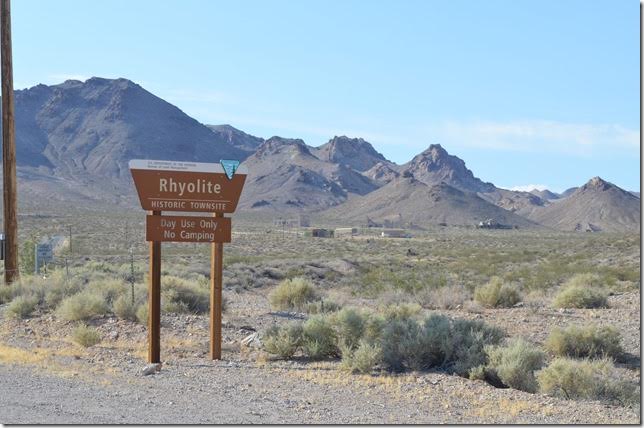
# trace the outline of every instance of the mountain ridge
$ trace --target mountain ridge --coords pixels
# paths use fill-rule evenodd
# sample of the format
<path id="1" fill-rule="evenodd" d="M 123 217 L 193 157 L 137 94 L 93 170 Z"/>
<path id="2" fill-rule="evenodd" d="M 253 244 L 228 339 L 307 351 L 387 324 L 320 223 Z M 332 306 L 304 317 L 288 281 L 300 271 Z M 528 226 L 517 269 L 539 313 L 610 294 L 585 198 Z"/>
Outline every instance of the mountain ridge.
<path id="1" fill-rule="evenodd" d="M 586 195 L 583 204 L 588 211 L 603 206 L 601 196 L 608 192 L 615 197 L 610 212 L 614 219 L 598 227 L 611 231 L 611 221 L 621 226 L 617 230 L 639 230 L 639 217 L 634 225 L 633 202 L 625 193 L 639 202 L 639 195 L 612 190 L 614 185 L 599 179 L 578 188 L 572 188 L 557 200 L 551 192 L 517 192 L 500 188 L 475 176 L 462 159 L 450 154 L 439 144 L 432 144 L 405 164 L 399 165 L 388 160 L 364 139 L 337 135 L 319 147 L 310 146 L 300 139 L 289 139 L 276 136 L 266 139 L 248 134 L 230 125 L 205 125 L 190 117 L 181 110 L 127 79 L 108 79 L 93 77 L 85 81 L 69 80 L 57 85 L 39 85 L 15 92 L 17 157 L 20 189 L 39 195 L 57 195 L 64 200 L 101 200 L 121 204 L 137 204 L 127 164 L 131 158 L 216 162 L 223 158 L 239 159 L 249 166 L 250 173 L 240 203 L 241 210 L 259 210 L 313 212 L 324 210 L 337 213 L 341 218 L 352 218 L 361 204 L 367 206 L 371 195 L 374 199 L 397 188 L 399 200 L 409 205 L 401 209 L 408 217 L 423 222 L 423 218 L 412 213 L 410 207 L 434 210 L 424 218 L 433 221 L 443 216 L 436 209 L 454 209 L 461 221 L 475 221 L 480 212 L 517 225 L 521 222 L 513 216 L 527 220 L 523 227 L 533 227 L 533 221 L 570 231 L 568 221 L 559 222 L 558 205 L 572 198 L 582 190 L 595 189 Z M 400 207 L 392 207 L 389 214 L 375 202 L 384 218 Z M 442 201 L 451 200 L 441 205 L 434 200 L 437 195 Z M 409 198 L 411 192 L 421 199 Z M 579 213 L 581 223 L 587 220 Z M 471 205 L 469 214 L 465 201 Z"/>

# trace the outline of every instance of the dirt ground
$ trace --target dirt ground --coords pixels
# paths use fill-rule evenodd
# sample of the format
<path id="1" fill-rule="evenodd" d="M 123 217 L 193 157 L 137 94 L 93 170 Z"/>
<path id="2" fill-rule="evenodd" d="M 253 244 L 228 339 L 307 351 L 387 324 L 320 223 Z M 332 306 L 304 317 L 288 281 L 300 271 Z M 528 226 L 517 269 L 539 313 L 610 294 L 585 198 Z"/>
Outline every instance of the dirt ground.
<path id="1" fill-rule="evenodd" d="M 0 326 L 0 376 L 4 393 L 0 395 L 1 422 L 7 424 L 133 423 L 140 424 L 292 423 L 296 424 L 383 423 L 431 424 L 436 423 L 528 423 L 587 424 L 640 423 L 639 414 L 629 409 L 595 402 L 566 400 L 509 389 L 497 389 L 485 383 L 436 372 L 366 375 L 351 375 L 338 369 L 337 362 L 278 361 L 272 359 L 258 349 L 240 346 L 240 340 L 254 330 L 285 319 L 285 314 L 271 312 L 265 300 L 256 294 L 232 295 L 231 310 L 224 317 L 224 349 L 222 361 L 210 361 L 207 354 L 208 338 L 207 316 L 164 314 L 162 321 L 162 370 L 155 375 L 143 376 L 141 372 L 145 364 L 146 332 L 143 326 L 108 315 L 92 321 L 105 339 L 91 348 L 81 348 L 69 339 L 74 324 L 46 314 L 25 320 L 2 319 Z M 614 309 L 594 310 L 566 310 L 519 308 L 504 310 L 484 310 L 477 314 L 463 310 L 442 311 L 456 317 L 479 318 L 540 342 L 551 325 L 593 322 L 621 322 L 624 349 L 639 360 L 639 293 L 611 297 Z M 639 379 L 639 370 L 630 369 L 631 375 Z"/>

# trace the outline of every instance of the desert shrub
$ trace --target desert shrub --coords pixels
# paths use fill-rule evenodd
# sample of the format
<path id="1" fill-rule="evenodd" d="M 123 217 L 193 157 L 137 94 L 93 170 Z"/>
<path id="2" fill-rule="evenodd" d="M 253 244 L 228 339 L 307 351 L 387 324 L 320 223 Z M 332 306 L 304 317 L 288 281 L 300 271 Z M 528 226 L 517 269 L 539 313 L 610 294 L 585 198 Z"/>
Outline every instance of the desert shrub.
<path id="1" fill-rule="evenodd" d="M 503 337 L 503 331 L 479 321 L 451 319 L 442 315 L 430 315 L 421 326 L 414 319 L 393 319 L 386 323 L 381 336 L 381 343 L 384 364 L 392 371 L 401 371 L 406 368 L 422 370 L 434 367 L 440 367 L 462 376 L 467 376 L 472 368 L 487 363 L 487 358 L 484 348 L 488 345 L 497 345 Z"/>
<path id="2" fill-rule="evenodd" d="M 183 313 L 191 312 L 194 313 L 205 313 L 209 311 L 210 301 L 210 292 L 207 286 L 196 282 L 190 282 L 174 276 L 166 276 L 162 278 L 163 289 L 162 296 L 164 311 L 170 312 Z"/>
<path id="3" fill-rule="evenodd" d="M 340 305 L 333 301 L 325 299 L 323 299 L 316 301 L 307 303 L 304 307 L 303 311 L 309 314 L 320 314 L 336 312 L 341 309 L 341 305 Z"/>
<path id="4" fill-rule="evenodd" d="M 89 291 L 85 291 L 66 298 L 60 303 L 57 309 L 58 315 L 67 320 L 72 321 L 83 320 L 108 313 L 108 306 L 102 295 L 93 293 Z"/>
<path id="5" fill-rule="evenodd" d="M 312 284 L 304 278 L 298 277 L 297 278 L 287 279 L 281 282 L 269 295 L 269 299 L 271 306 L 274 310 L 303 310 L 307 304 L 317 299 L 317 295 Z"/>
<path id="6" fill-rule="evenodd" d="M 564 284 L 564 287 L 569 286 L 577 286 L 587 288 L 600 288 L 602 285 L 602 281 L 600 276 L 595 273 L 578 273 L 569 278 Z"/>
<path id="7" fill-rule="evenodd" d="M 131 296 L 122 295 L 113 302 L 112 308 L 112 312 L 119 318 L 132 321 L 136 321 L 136 313 L 137 307 L 136 303 L 132 302 Z"/>
<path id="8" fill-rule="evenodd" d="M 572 325 L 564 329 L 560 328 L 553 329 L 545 343 L 545 348 L 556 356 L 583 357 L 607 357 L 618 358 L 622 353 L 622 349 L 620 344 L 621 336 L 615 327 L 609 326 L 595 326 L 597 325 L 577 326 Z"/>
<path id="9" fill-rule="evenodd" d="M 521 296 L 516 285 L 503 282 L 501 278 L 497 277 L 492 277 L 488 283 L 475 289 L 474 294 L 474 299 L 479 303 L 488 308 L 503 308 L 512 307 L 521 300 Z"/>
<path id="10" fill-rule="evenodd" d="M 340 347 L 352 350 L 356 347 L 364 334 L 365 324 L 365 320 L 362 314 L 353 308 L 345 308 L 338 312 L 337 312 L 333 318 L 334 324 L 337 332 L 338 342 Z"/>
<path id="11" fill-rule="evenodd" d="M 109 307 L 116 299 L 128 291 L 128 286 L 122 280 L 106 279 L 102 279 L 100 280 L 93 280 L 88 283 L 86 289 L 89 293 L 102 296 L 102 298 Z"/>
<path id="12" fill-rule="evenodd" d="M 401 303 L 399 304 L 389 305 L 383 308 L 384 317 L 386 320 L 399 319 L 405 319 L 412 318 L 418 315 L 422 309 L 421 306 L 415 303 Z"/>
<path id="13" fill-rule="evenodd" d="M 9 285 L 0 284 L 0 304 L 10 303 L 13 298 L 14 298 L 15 288 Z"/>
<path id="14" fill-rule="evenodd" d="M 282 358 L 290 358 L 296 353 L 302 342 L 303 332 L 303 327 L 301 323 L 293 323 L 281 327 L 275 325 L 266 330 L 262 338 L 262 343 L 266 351 L 272 354 L 278 355 Z"/>
<path id="15" fill-rule="evenodd" d="M 463 307 L 464 303 L 470 299 L 470 292 L 462 285 L 456 285 L 454 286 L 447 286 L 434 289 L 424 289 L 417 293 L 417 298 L 422 306 L 431 309 L 455 309 L 459 307 Z"/>
<path id="16" fill-rule="evenodd" d="M 469 379 L 474 380 L 488 380 L 488 371 L 485 365 L 480 365 L 470 369 L 469 376 L 468 374 Z"/>
<path id="17" fill-rule="evenodd" d="M 163 298 L 161 304 L 161 309 L 164 313 L 168 313 L 185 314 L 190 313 L 188 306 L 185 302 L 172 300 L 171 298 Z"/>
<path id="18" fill-rule="evenodd" d="M 96 272 L 110 274 L 115 274 L 118 272 L 118 268 L 116 265 L 103 261 L 89 261 L 82 267 L 87 271 L 92 272 Z"/>
<path id="19" fill-rule="evenodd" d="M 487 369 L 505 385 L 515 389 L 533 393 L 538 390 L 538 384 L 533 372 L 542 368 L 545 360 L 545 354 L 538 348 L 522 339 L 512 340 L 507 346 L 489 346 L 485 348 L 488 358 L 488 362 Z"/>
<path id="20" fill-rule="evenodd" d="M 146 303 L 142 303 L 144 304 L 139 305 L 137 309 L 136 310 L 136 319 L 140 324 L 145 325 L 147 326 L 148 322 L 148 317 L 149 313 L 148 308 L 148 304 Z"/>
<path id="21" fill-rule="evenodd" d="M 338 354 L 337 343 L 337 337 L 332 325 L 326 317 L 318 315 L 309 319 L 303 324 L 302 343 L 302 348 L 305 355 L 312 359 L 324 359 Z"/>
<path id="22" fill-rule="evenodd" d="M 461 376 L 467 376 L 471 368 L 486 363 L 487 357 L 485 350 L 486 345 L 496 345 L 500 343 L 504 336 L 503 331 L 496 327 L 487 325 L 484 321 L 456 319 L 452 321 L 452 342 L 450 346 L 452 350 L 448 368 L 453 372 Z"/>
<path id="23" fill-rule="evenodd" d="M 39 276 L 29 275 L 21 278 L 12 288 L 14 288 L 14 297 L 21 296 L 30 297 L 36 300 L 37 304 L 42 304 L 45 300 L 46 288 L 46 280 Z"/>
<path id="24" fill-rule="evenodd" d="M 47 286 L 44 299 L 47 307 L 52 308 L 57 307 L 64 298 L 69 297 L 81 291 L 81 286 L 77 281 L 71 280 L 67 281 L 67 280 L 62 279 L 53 282 Z"/>
<path id="25" fill-rule="evenodd" d="M 347 352 L 342 352 L 342 367 L 354 373 L 370 373 L 377 364 L 381 361 L 382 355 L 382 351 L 378 345 L 369 343 L 363 340 L 359 342 L 356 348 Z"/>
<path id="26" fill-rule="evenodd" d="M 555 297 L 553 301 L 553 306 L 557 308 L 603 308 L 608 307 L 607 297 L 607 293 L 601 289 L 594 286 L 588 286 L 577 284 L 582 281 L 574 278 L 584 277 L 588 275 L 577 275 L 567 282 Z"/>
<path id="27" fill-rule="evenodd" d="M 31 315 L 34 311 L 38 303 L 37 297 L 26 295 L 28 296 L 19 296 L 13 299 L 7 308 L 7 312 L 8 316 L 15 318 L 26 318 Z"/>
<path id="28" fill-rule="evenodd" d="M 364 324 L 363 340 L 370 344 L 379 344 L 380 340 L 386 321 L 382 316 L 376 314 L 370 313 L 366 317 Z"/>
<path id="29" fill-rule="evenodd" d="M 443 365 L 448 359 L 452 350 L 451 346 L 452 336 L 451 326 L 449 318 L 438 315 L 432 315 L 426 319 L 422 326 L 412 319 L 395 319 L 390 321 L 383 330 L 382 339 L 383 361 L 392 371 L 401 371 L 406 368 L 421 370 Z"/>
<path id="30" fill-rule="evenodd" d="M 624 378 L 614 366 L 610 359 L 590 360 L 578 360 L 561 357 L 553 360 L 548 366 L 537 373 L 537 378 L 541 392 L 568 399 L 594 399 L 609 402 L 616 402 L 626 406 L 637 406 L 639 402 L 639 388 L 637 384 Z"/>
<path id="31" fill-rule="evenodd" d="M 74 342 L 84 347 L 90 347 L 95 345 L 101 341 L 101 337 L 99 333 L 95 328 L 89 327 L 84 324 L 81 324 L 75 328 L 72 335 Z"/>
<path id="32" fill-rule="evenodd" d="M 383 362 L 389 370 L 399 372 L 410 366 L 410 356 L 413 352 L 412 348 L 416 350 L 420 328 L 416 321 L 408 318 L 394 319 L 396 318 L 387 321 L 382 332 L 381 341 L 382 356 Z"/>

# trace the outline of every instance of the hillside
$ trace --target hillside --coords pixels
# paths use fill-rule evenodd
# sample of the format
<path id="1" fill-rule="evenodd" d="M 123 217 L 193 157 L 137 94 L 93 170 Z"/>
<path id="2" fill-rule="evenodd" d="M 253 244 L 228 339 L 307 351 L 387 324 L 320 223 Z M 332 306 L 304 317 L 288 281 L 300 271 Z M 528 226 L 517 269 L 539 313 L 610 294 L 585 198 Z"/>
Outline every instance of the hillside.
<path id="1" fill-rule="evenodd" d="M 442 182 L 460 190 L 471 192 L 490 192 L 495 190 L 493 183 L 486 183 L 476 177 L 466 166 L 464 161 L 457 157 L 449 154 L 440 144 L 432 144 L 424 151 L 416 156 L 409 162 L 401 167 L 401 174 L 411 174 L 417 180 L 429 185 L 438 184 Z"/>
<path id="2" fill-rule="evenodd" d="M 383 155 L 376 151 L 371 144 L 361 138 L 349 138 L 345 136 L 336 136 L 325 144 L 315 149 L 314 154 L 320 159 L 324 161 L 345 165 L 357 171 L 365 171 L 380 163 L 390 164 Z"/>
<path id="3" fill-rule="evenodd" d="M 377 190 L 365 196 L 353 199 L 336 208 L 329 210 L 328 215 L 366 225 L 368 218 L 376 222 L 381 222 L 386 219 L 396 219 L 400 225 L 412 225 L 421 227 L 442 224 L 461 226 L 475 226 L 481 221 L 493 219 L 502 224 L 524 228 L 538 227 L 534 223 L 488 202 L 471 192 L 463 191 L 445 183 L 434 185 L 428 185 L 414 178 L 409 173 L 393 180 L 388 184 Z"/>
<path id="4" fill-rule="evenodd" d="M 560 199 L 560 195 L 554 193 L 547 189 L 541 190 L 534 189 L 529 192 L 545 201 Z"/>
<path id="5" fill-rule="evenodd" d="M 615 185 L 604 180 L 599 177 L 594 177 L 584 185 L 580 187 L 567 197 L 539 210 L 534 211 L 530 217 L 531 219 L 547 226 L 566 231 L 604 231 L 617 232 L 636 231 L 640 230 L 640 199 Z"/>
<path id="6" fill-rule="evenodd" d="M 301 210 L 327 208 L 343 202 L 351 194 L 364 195 L 374 190 L 377 186 L 370 180 L 347 166 L 323 161 L 313 155 L 310 148 L 302 140 L 272 137 L 261 145 L 244 163 L 249 169 L 249 175 L 240 202 L 240 207 L 248 209 Z"/>
<path id="7" fill-rule="evenodd" d="M 248 134 L 229 125 L 203 125 L 174 106 L 126 79 L 106 79 L 95 77 L 84 82 L 69 80 L 58 85 L 40 85 L 15 92 L 17 157 L 20 194 L 28 200 L 55 200 L 87 205 L 98 203 L 138 205 L 127 164 L 133 158 L 166 159 L 207 162 L 218 162 L 222 157 L 243 160 L 250 172 L 239 206 L 240 210 L 284 212 L 315 212 L 332 208 L 335 215 L 364 219 L 370 209 L 373 217 L 406 218 L 408 222 L 466 224 L 490 218 L 513 225 L 533 226 L 532 222 L 519 216 L 559 229 L 624 230 L 639 229 L 639 197 L 604 182 L 567 190 L 560 196 L 548 191 L 518 192 L 499 188 L 476 177 L 461 158 L 449 154 L 440 144 L 433 144 L 402 166 L 390 162 L 364 139 L 337 136 L 317 148 L 306 145 L 302 140 L 273 137 L 268 140 Z M 396 200 L 395 204 L 387 206 L 387 200 Z"/>
<path id="8" fill-rule="evenodd" d="M 223 125 L 207 125 L 208 128 L 216 135 L 217 141 L 223 141 L 236 148 L 244 151 L 249 155 L 255 152 L 260 145 L 266 140 L 246 133 L 227 124 Z"/>
<path id="9" fill-rule="evenodd" d="M 218 140 L 213 132 L 172 105 L 148 92 L 138 85 L 126 79 L 104 79 L 95 77 L 83 82 L 69 80 L 59 85 L 49 86 L 41 85 L 15 92 L 17 162 L 19 166 L 48 168 L 53 175 L 65 177 L 83 173 L 114 179 L 129 179 L 128 161 L 133 158 L 148 158 L 152 156 L 157 159 L 194 160 L 218 162 L 220 158 L 234 158 L 245 157 L 243 152 L 224 141 Z"/>

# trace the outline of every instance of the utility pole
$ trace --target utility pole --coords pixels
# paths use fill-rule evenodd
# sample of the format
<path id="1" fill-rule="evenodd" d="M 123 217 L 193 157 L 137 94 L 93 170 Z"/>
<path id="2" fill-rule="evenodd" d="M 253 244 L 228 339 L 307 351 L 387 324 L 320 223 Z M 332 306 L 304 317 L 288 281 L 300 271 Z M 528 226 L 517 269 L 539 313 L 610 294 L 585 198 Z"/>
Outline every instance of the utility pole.
<path id="1" fill-rule="evenodd" d="M 11 31 L 10 0 L 0 0 L 0 45 L 2 112 L 2 147 L 4 222 L 5 244 L 5 258 L 4 263 L 6 284 L 11 284 L 19 278 L 18 254 L 16 163 L 13 80 Z"/>
<path id="2" fill-rule="evenodd" d="M 73 249 L 72 244 L 72 226 L 71 224 L 68 226 L 69 230 L 69 252 L 71 256 L 72 254 Z"/>

